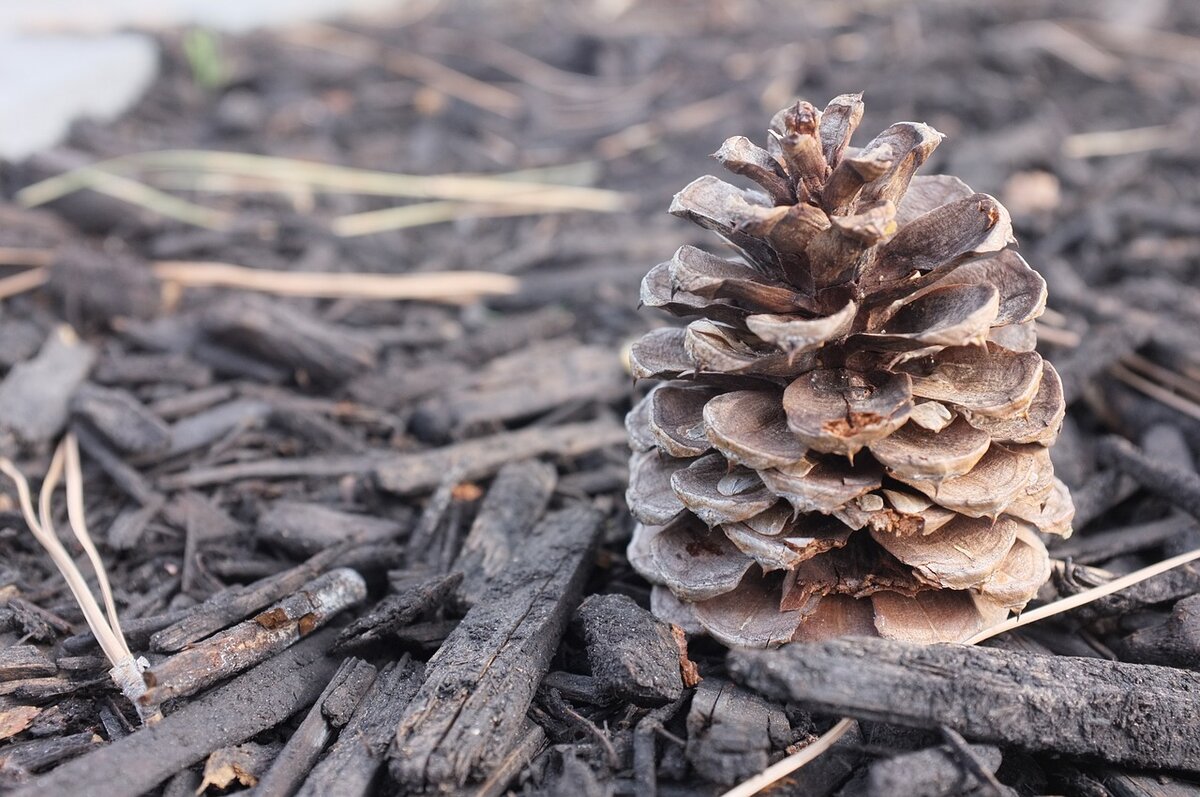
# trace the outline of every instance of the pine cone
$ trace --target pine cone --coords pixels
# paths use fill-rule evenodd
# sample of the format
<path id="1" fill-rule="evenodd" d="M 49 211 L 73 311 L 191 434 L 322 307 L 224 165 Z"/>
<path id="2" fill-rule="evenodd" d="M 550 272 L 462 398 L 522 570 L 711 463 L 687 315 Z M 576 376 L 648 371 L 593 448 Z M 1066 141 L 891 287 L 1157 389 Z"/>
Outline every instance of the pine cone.
<path id="1" fill-rule="evenodd" d="M 1045 309 L 1046 283 L 1014 250 L 1009 214 L 992 196 L 974 193 L 956 177 L 914 175 L 942 138 L 927 124 L 897 123 L 857 151 L 847 145 L 864 111 L 860 95 L 842 95 L 821 111 L 802 101 L 774 116 L 764 150 L 743 137 L 729 138 L 714 156 L 728 169 L 759 184 L 761 191 L 740 188 L 707 175 L 677 194 L 670 211 L 719 233 L 742 257 L 729 261 L 687 245 L 649 272 L 642 284 L 642 303 L 693 319 L 684 327 L 656 328 L 634 344 L 629 357 L 635 377 L 662 379 L 626 418 L 633 452 L 628 503 L 638 522 L 628 553 L 635 568 L 654 584 L 653 605 L 658 615 L 731 645 L 762 646 L 856 633 L 924 642 L 959 641 L 1023 608 L 1049 576 L 1049 558 L 1039 534 L 1068 535 L 1074 510 L 1067 488 L 1054 475 L 1048 452 L 1066 411 L 1060 378 L 1036 352 L 1034 320 Z"/>

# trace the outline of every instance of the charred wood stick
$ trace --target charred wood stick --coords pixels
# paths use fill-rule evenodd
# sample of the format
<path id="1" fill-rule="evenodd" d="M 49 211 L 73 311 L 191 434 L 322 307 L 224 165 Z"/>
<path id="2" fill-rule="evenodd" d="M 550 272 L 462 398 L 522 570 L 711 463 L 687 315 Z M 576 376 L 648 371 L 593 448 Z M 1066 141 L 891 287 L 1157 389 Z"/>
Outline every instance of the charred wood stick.
<path id="1" fill-rule="evenodd" d="M 324 550 L 298 566 L 265 578 L 246 586 L 221 592 L 189 611 L 187 616 L 150 636 L 151 649 L 162 652 L 175 652 L 240 620 L 298 589 L 330 566 L 347 547 L 343 545 Z"/>
<path id="2" fill-rule="evenodd" d="M 1113 435 L 1102 439 L 1097 448 L 1097 456 L 1132 478 L 1148 491 L 1160 497 L 1196 518 L 1200 518 L 1200 475 L 1189 469 L 1182 469 L 1156 460 L 1124 438 Z"/>
<path id="3" fill-rule="evenodd" d="M 1145 344 L 1151 338 L 1152 326 L 1140 320 L 1136 323 L 1124 320 L 1100 324 L 1084 337 L 1081 345 L 1055 361 L 1063 383 L 1065 403 L 1069 406 L 1082 396 L 1087 385 L 1110 367 Z"/>
<path id="4" fill-rule="evenodd" d="M 274 364 L 305 372 L 316 382 L 339 383 L 376 364 L 379 346 L 367 336 L 350 328 L 327 323 L 288 304 L 260 296 L 234 295 L 209 308 L 205 313 L 201 322 L 204 332 L 212 339 L 235 348 L 248 350 Z"/>
<path id="5" fill-rule="evenodd" d="M 41 771 L 63 760 L 77 756 L 102 743 L 91 730 L 73 734 L 44 739 L 34 739 L 9 745 L 0 751 L 0 777 L 8 776 L 27 777 L 28 773 Z M 40 795 L 72 793 L 68 791 L 44 791 Z M 24 789 L 15 794 L 21 794 Z"/>
<path id="6" fill-rule="evenodd" d="M 14 793 L 9 797 L 38 797 L 42 795 L 78 793 L 84 783 L 89 793 L 111 797 L 134 797 L 150 791 L 171 776 L 203 759 L 214 750 L 241 742 L 275 726 L 314 701 L 337 668 L 338 660 L 324 656 L 336 633 L 331 628 L 314 633 L 300 643 L 216 689 L 182 706 L 155 725 L 147 726 L 122 739 L 57 768 Z"/>
<path id="7" fill-rule="evenodd" d="M 391 755 L 391 774 L 403 787 L 416 791 L 431 787 L 446 789 L 485 779 L 500 765 L 512 747 L 539 684 L 549 666 L 586 579 L 601 526 L 599 513 L 581 505 L 555 512 L 540 523 L 486 597 L 473 607 L 428 663 L 426 680 L 399 722 Z"/>
<path id="8" fill-rule="evenodd" d="M 357 647 L 380 641 L 412 623 L 415 619 L 429 610 L 444 603 L 452 592 L 462 582 L 462 574 L 455 572 L 445 576 L 437 576 L 414 585 L 397 594 L 387 596 L 367 613 L 347 626 L 339 636 L 335 648 Z"/>
<path id="9" fill-rule="evenodd" d="M 195 469 L 161 478 L 158 483 L 165 489 L 186 489 L 248 479 L 316 478 L 366 474 L 373 472 L 379 465 L 395 458 L 393 454 L 368 453 L 352 455 L 276 458 Z"/>
<path id="10" fill-rule="evenodd" d="M 1042 656 L 988 648 L 949 645 L 917 646 L 884 639 L 853 638 L 818 644 L 793 644 L 776 651 L 739 650 L 728 655 L 733 676 L 771 697 L 794 702 L 813 710 L 917 727 L 936 728 L 944 725 L 974 741 L 1107 761 L 1143 768 L 1200 771 L 1200 738 L 1192 731 L 1200 703 L 1200 673 L 1099 659 Z"/>
<path id="11" fill-rule="evenodd" d="M 519 736 L 519 740 L 509 753 L 486 780 L 479 784 L 475 790 L 469 793 L 471 797 L 497 797 L 508 792 L 508 785 L 517 775 L 545 746 L 547 739 L 546 734 L 542 727 L 534 722 L 528 720 Z"/>
<path id="12" fill-rule="evenodd" d="M 1117 557 L 1155 547 L 1200 529 L 1197 521 L 1189 516 L 1176 514 L 1162 519 L 1085 535 L 1074 538 L 1061 545 L 1055 546 L 1052 552 L 1056 558 L 1063 559 L 1070 557 L 1074 562 L 1082 564 L 1093 564 Z"/>
<path id="13" fill-rule="evenodd" d="M 124 462 L 101 438 L 87 423 L 73 422 L 71 426 L 81 448 L 113 481 L 120 489 L 143 506 L 158 504 L 163 501 L 161 495 L 135 470 Z"/>
<path id="14" fill-rule="evenodd" d="M 32 645 L 14 645 L 4 648 L 0 648 L 0 681 L 43 677 L 55 675 L 58 669 L 54 662 L 50 660 L 42 650 Z"/>
<path id="15" fill-rule="evenodd" d="M 252 666 L 279 652 L 328 622 L 332 617 L 365 598 L 366 586 L 361 576 L 350 568 L 338 568 L 305 584 L 303 588 L 252 618 L 179 652 L 143 673 L 148 689 L 138 700 L 146 706 L 159 704 L 166 700 L 193 694 L 215 683 Z"/>
<path id="16" fill-rule="evenodd" d="M 459 470 L 465 480 L 489 476 L 506 463 L 543 456 L 574 457 L 608 446 L 625 445 L 626 438 L 623 426 L 608 417 L 596 420 L 547 428 L 533 427 L 470 440 L 429 451 L 398 455 L 376 466 L 373 473 L 380 488 L 389 492 L 405 495 L 427 492 L 437 487 L 446 473 Z"/>
<path id="17" fill-rule="evenodd" d="M 1144 609 L 1155 604 L 1176 600 L 1200 592 L 1200 563 L 1190 562 L 1141 581 L 1121 591 L 1103 596 L 1069 611 L 1068 615 L 1079 622 L 1090 623 L 1102 618 L 1119 616 Z M 1060 589 L 1065 593 L 1072 593 L 1110 582 L 1116 576 L 1108 571 L 1084 566 L 1072 566 L 1065 569 L 1057 579 Z"/>
<path id="18" fill-rule="evenodd" d="M 696 689 L 687 717 L 688 738 L 685 754 L 692 766 L 708 780 L 728 787 L 742 781 L 765 769 L 773 750 L 784 748 L 790 741 L 790 727 L 782 707 L 731 683 L 714 678 L 706 678 Z"/>
<path id="19" fill-rule="evenodd" d="M 255 797 L 290 797 L 304 780 L 338 728 L 344 727 L 351 714 L 374 681 L 377 673 L 375 667 L 359 659 L 348 658 L 343 663 L 292 736 L 255 787 Z M 327 703 L 332 710 L 326 710 Z"/>
<path id="20" fill-rule="evenodd" d="M 972 794 L 983 785 L 979 779 L 965 771 L 952 750 L 939 746 L 899 755 L 874 762 L 867 768 L 860 793 L 867 797 L 890 797 L 894 795 L 925 795 L 931 797 L 938 795 Z M 994 746 L 972 745 L 968 749 L 989 773 L 994 773 L 1001 763 L 1001 751 Z"/>
<path id="21" fill-rule="evenodd" d="M 1164 623 L 1139 630 L 1119 641 L 1115 647 L 1123 659 L 1152 664 L 1192 668 L 1200 667 L 1200 595 L 1192 595 L 1177 602 L 1170 617 Z"/>
<path id="22" fill-rule="evenodd" d="M 468 605 L 474 604 L 486 589 L 491 580 L 506 567 L 511 557 L 514 544 L 527 535 L 544 511 L 554 490 L 557 479 L 556 469 L 551 464 L 531 460 L 509 463 L 500 468 L 480 507 L 452 568 L 465 574 L 459 593 Z"/>
<path id="23" fill-rule="evenodd" d="M 673 702 L 650 711 L 639 721 L 634 730 L 633 759 L 634 792 L 641 797 L 656 797 L 657 793 L 656 747 L 657 735 L 678 712 L 688 696 L 686 692 Z"/>
<path id="24" fill-rule="evenodd" d="M 1137 483 L 1117 469 L 1105 469 L 1090 476 L 1078 489 L 1072 490 L 1072 497 L 1077 509 L 1072 525 L 1077 529 L 1084 528 L 1093 521 L 1130 497 L 1137 491 Z"/>
<path id="25" fill-rule="evenodd" d="M 641 706 L 656 706 L 671 702 L 682 694 L 684 686 L 680 670 L 680 653 L 669 626 L 638 605 L 627 595 L 590 595 L 580 606 L 576 615 L 583 632 L 591 671 L 602 690 L 612 697 Z"/>
<path id="26" fill-rule="evenodd" d="M 396 724 L 418 688 L 424 675 L 424 665 L 411 661 L 407 656 L 380 672 L 341 730 L 337 740 L 308 776 L 297 793 L 298 797 L 322 797 L 334 794 L 344 797 L 360 797 L 368 794 L 383 763 L 388 747 L 393 739 Z"/>
<path id="27" fill-rule="evenodd" d="M 299 556 L 309 556 L 352 537 L 363 542 L 388 542 L 398 538 L 410 525 L 408 517 L 402 522 L 392 519 L 341 511 L 321 504 L 280 499 L 259 515 L 256 531 L 258 538 Z"/>

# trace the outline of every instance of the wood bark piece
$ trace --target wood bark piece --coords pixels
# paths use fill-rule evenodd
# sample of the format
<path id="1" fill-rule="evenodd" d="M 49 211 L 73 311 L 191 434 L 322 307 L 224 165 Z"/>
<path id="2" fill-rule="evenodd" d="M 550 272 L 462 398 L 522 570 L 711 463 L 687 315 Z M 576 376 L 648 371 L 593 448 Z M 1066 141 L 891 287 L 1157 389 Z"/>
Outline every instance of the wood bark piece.
<path id="1" fill-rule="evenodd" d="M 264 775 L 259 779 L 254 792 L 257 797 L 288 797 L 296 792 L 337 730 L 346 724 L 352 712 L 375 680 L 377 672 L 375 667 L 360 659 L 348 658 L 342 664 L 325 689 Z M 327 710 L 327 703 L 334 710 Z"/>
<path id="2" fill-rule="evenodd" d="M 424 665 L 405 658 L 382 669 L 340 732 L 337 739 L 306 779 L 297 793 L 298 797 L 322 797 L 335 794 L 341 797 L 356 797 L 369 794 L 383 763 L 389 745 L 394 737 L 396 724 L 420 685 L 425 672 Z"/>
<path id="3" fill-rule="evenodd" d="M 434 439 L 443 438 L 449 433 L 461 433 L 493 427 L 497 424 L 540 415 L 561 406 L 577 402 L 609 402 L 621 399 L 628 391 L 628 380 L 615 350 L 564 340 L 538 343 L 494 360 L 467 378 L 445 385 L 444 391 L 425 400 L 417 410 L 412 423 Z"/>
<path id="4" fill-rule="evenodd" d="M 0 384 L 0 434 L 13 436 L 23 443 L 30 444 L 49 441 L 59 433 L 67 422 L 69 401 L 76 388 L 83 383 L 95 360 L 95 351 L 79 339 L 70 327 L 62 326 L 51 332 L 35 358 L 13 366 Z"/>
<path id="5" fill-rule="evenodd" d="M 1170 617 L 1163 623 L 1141 629 L 1119 641 L 1116 647 L 1123 659 L 1146 663 L 1200 669 L 1200 595 L 1192 595 L 1177 602 Z"/>
<path id="6" fill-rule="evenodd" d="M 601 690 L 618 699 L 641 705 L 653 706 L 671 702 L 682 694 L 683 684 L 680 669 L 680 653 L 668 625 L 657 619 L 626 595 L 590 595 L 578 609 L 577 616 L 581 623 L 591 670 Z"/>
<path id="7" fill-rule="evenodd" d="M 932 728 L 944 725 L 977 742 L 1010 745 L 1030 751 L 1046 751 L 1138 767 L 1200 772 L 1200 738 L 1193 733 L 1194 719 L 1200 709 L 1200 673 L 1097 659 L 1043 656 L 986 648 L 948 645 L 918 646 L 882 639 L 854 638 L 817 644 L 793 644 L 775 652 L 733 651 L 728 662 L 736 679 L 776 699 L 794 701 L 809 709 L 911 726 Z"/>
<path id="8" fill-rule="evenodd" d="M 14 645 L 0 649 L 0 681 L 50 676 L 55 675 L 58 669 L 54 662 L 50 660 L 42 650 L 32 645 Z"/>
<path id="9" fill-rule="evenodd" d="M 365 543 L 379 543 L 393 541 L 404 532 L 409 523 L 370 515 L 342 511 L 323 504 L 301 501 L 279 500 L 259 516 L 256 532 L 259 538 L 268 543 L 273 544 L 294 555 L 311 556 L 322 550 L 350 539 Z"/>
<path id="10" fill-rule="evenodd" d="M 155 705 L 163 701 L 196 693 L 216 682 L 256 664 L 292 644 L 328 622 L 333 616 L 366 598 L 366 586 L 361 576 L 350 568 L 338 568 L 308 582 L 298 591 L 250 619 L 187 648 L 147 670 L 143 675 L 148 689 L 138 700 L 145 705 Z"/>
<path id="11" fill-rule="evenodd" d="M 215 340 L 243 351 L 249 351 L 269 361 L 307 374 L 316 381 L 330 383 L 341 382 L 374 365 L 378 352 L 378 345 L 368 337 L 351 329 L 327 323 L 287 303 L 258 296 L 238 295 L 224 300 L 207 311 L 202 323 L 205 333 Z"/>
<path id="12" fill-rule="evenodd" d="M 171 445 L 171 432 L 166 423 L 128 392 L 120 389 L 106 388 L 93 384 L 84 384 L 75 393 L 71 400 L 70 407 L 73 414 L 90 424 L 119 451 L 128 454 L 152 454 L 166 450 Z"/>
<path id="13" fill-rule="evenodd" d="M 758 695 L 728 682 L 708 677 L 697 687 L 687 718 L 688 740 L 686 755 L 689 761 L 706 779 L 726 786 L 735 784 L 759 772 L 767 766 L 771 751 L 786 746 L 790 740 L 790 727 L 782 708 L 769 702 Z"/>
<path id="14" fill-rule="evenodd" d="M 388 492 L 407 495 L 429 491 L 437 487 L 447 472 L 460 468 L 462 480 L 488 477 L 506 463 L 543 456 L 574 457 L 602 448 L 625 444 L 625 432 L 622 425 L 607 417 L 592 421 L 551 427 L 531 427 L 457 443 L 434 450 L 394 456 L 374 467 L 374 474 L 380 488 Z"/>
<path id="15" fill-rule="evenodd" d="M 224 591 L 190 610 L 187 616 L 150 636 L 150 645 L 153 650 L 161 652 L 174 652 L 243 619 L 294 591 L 323 571 L 345 550 L 345 545 L 320 552 L 300 565 L 245 586 Z"/>
<path id="16" fill-rule="evenodd" d="M 446 602 L 455 589 L 460 586 L 463 578 L 461 572 L 453 572 L 445 576 L 437 576 L 420 582 L 384 598 L 364 615 L 347 626 L 338 637 L 337 648 L 354 647 L 382 641 L 411 624 L 420 616 Z"/>
<path id="17" fill-rule="evenodd" d="M 939 746 L 876 761 L 867 769 L 861 791 L 851 791 L 864 797 L 890 797 L 903 794 L 907 797 L 949 797 L 953 795 L 972 794 L 982 785 L 957 759 L 953 751 Z M 974 757 L 984 765 L 986 770 L 994 773 L 1001 763 L 1001 751 L 992 745 L 971 745 L 970 749 Z"/>
<path id="18" fill-rule="evenodd" d="M 427 665 L 427 677 L 398 725 L 390 766 L 393 777 L 406 789 L 462 787 L 468 780 L 482 780 L 501 763 L 513 743 L 537 688 L 548 667 L 587 576 L 600 528 L 600 515 L 589 507 L 573 506 L 550 515 L 539 524 L 485 599 L 472 608 Z"/>
<path id="19" fill-rule="evenodd" d="M 458 592 L 469 606 L 477 602 L 490 583 L 508 564 L 515 548 L 528 534 L 544 511 L 557 483 L 557 471 L 553 465 L 533 460 L 508 463 L 500 468 L 479 509 L 452 569 L 463 573 L 463 579 Z"/>
<path id="20" fill-rule="evenodd" d="M 225 685 L 187 703 L 160 721 L 58 768 L 14 792 L 10 797 L 40 797 L 44 795 L 77 793 L 81 784 L 86 784 L 91 793 L 108 797 L 134 797 L 149 791 L 179 771 L 198 762 L 214 750 L 246 740 L 267 729 L 272 728 L 316 699 L 338 666 L 338 660 L 324 656 L 336 632 L 328 629 L 316 632 L 293 647 L 255 667 Z"/>
<path id="21" fill-rule="evenodd" d="M 1129 441 L 1116 436 L 1111 435 L 1101 440 L 1096 454 L 1101 460 L 1109 462 L 1118 470 L 1131 477 L 1147 490 L 1169 502 L 1174 506 L 1196 518 L 1200 518 L 1200 475 L 1188 468 L 1179 468 L 1161 462 L 1146 453 Z"/>

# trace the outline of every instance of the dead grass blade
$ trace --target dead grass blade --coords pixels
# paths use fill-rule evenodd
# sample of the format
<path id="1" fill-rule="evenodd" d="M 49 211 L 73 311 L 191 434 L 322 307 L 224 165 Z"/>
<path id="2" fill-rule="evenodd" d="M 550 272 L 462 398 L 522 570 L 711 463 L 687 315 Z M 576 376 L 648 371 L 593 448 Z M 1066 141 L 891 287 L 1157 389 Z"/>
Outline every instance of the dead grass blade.
<path id="1" fill-rule="evenodd" d="M 10 266 L 35 267 L 49 265 L 53 258 L 53 251 L 49 249 L 39 248 L 13 247 L 0 247 L 0 264 Z"/>
<path id="2" fill-rule="evenodd" d="M 1109 373 L 1123 383 L 1171 408 L 1200 421 L 1200 405 L 1186 397 L 1178 394 L 1134 372 L 1122 364 L 1118 363 L 1109 368 Z"/>
<path id="3" fill-rule="evenodd" d="M 231 226 L 232 216 L 226 212 L 205 207 L 166 193 L 131 178 L 108 171 L 96 165 L 83 167 L 28 187 L 17 194 L 17 202 L 26 207 L 34 207 L 78 190 L 87 188 L 149 210 L 166 217 L 204 228 L 220 231 L 226 230 Z M 49 183 L 49 190 L 28 191 Z"/>
<path id="4" fill-rule="evenodd" d="M 466 219 L 496 218 L 571 212 L 576 209 L 569 207 L 529 207 L 494 205 L 482 205 L 454 202 L 428 202 L 346 215 L 334 219 L 331 223 L 332 232 L 343 237 L 353 237 Z"/>
<path id="5" fill-rule="evenodd" d="M 422 176 L 368 170 L 294 159 L 232 152 L 195 150 L 166 150 L 127 155 L 79 168 L 28 186 L 17 192 L 16 199 L 23 207 L 36 207 L 83 188 L 93 187 L 94 172 L 111 176 L 137 173 L 144 170 L 223 175 L 273 181 L 283 185 L 303 185 L 326 192 L 546 207 L 570 207 L 577 210 L 612 212 L 628 207 L 629 199 L 617 191 L 518 179 L 511 176 L 443 175 Z M 515 174 L 529 176 L 530 171 Z M 156 190 L 135 182 L 150 191 Z M 194 208 L 198 206 L 178 200 Z"/>
<path id="6" fill-rule="evenodd" d="M 965 644 L 975 644 L 998 635 L 1079 607 L 1103 597 L 1120 591 L 1177 567 L 1200 559 L 1200 549 L 1195 549 L 1122 576 L 1112 581 L 1042 606 L 988 628 L 968 640 Z M 843 718 L 808 746 L 774 764 L 753 777 L 724 793 L 720 797 L 751 797 L 804 766 L 832 747 L 834 743 L 848 732 L 855 722 L 851 719 Z"/>
<path id="7" fill-rule="evenodd" d="M 153 723 L 162 716 L 158 709 L 142 707 L 137 698 L 147 690 L 141 672 L 145 665 L 144 659 L 135 659 L 121 631 L 106 571 L 87 529 L 82 494 L 82 476 L 77 445 L 72 434 L 68 435 L 56 449 L 39 493 L 38 508 L 35 513 L 27 480 L 9 459 L 0 456 L 0 471 L 14 483 L 23 517 L 37 541 L 47 552 L 67 584 L 103 652 L 112 665 L 109 673 L 114 682 L 137 709 L 144 723 Z M 92 564 L 107 609 L 107 618 L 92 593 L 82 573 L 59 539 L 53 523 L 51 501 L 58 484 L 65 474 L 70 525 Z"/>
<path id="8" fill-rule="evenodd" d="M 36 267 L 0 279 L 0 300 L 10 298 L 35 289 L 46 283 L 49 277 L 49 270 L 45 267 Z"/>

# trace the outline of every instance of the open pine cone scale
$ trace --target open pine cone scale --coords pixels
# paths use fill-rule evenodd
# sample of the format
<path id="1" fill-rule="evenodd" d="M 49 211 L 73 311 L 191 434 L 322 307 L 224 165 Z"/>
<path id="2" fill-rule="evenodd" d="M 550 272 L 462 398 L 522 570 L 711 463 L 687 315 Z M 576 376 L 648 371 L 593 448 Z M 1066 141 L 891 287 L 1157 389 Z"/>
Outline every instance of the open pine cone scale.
<path id="1" fill-rule="evenodd" d="M 633 345 L 629 359 L 635 377 L 661 379 L 626 419 L 633 451 L 628 502 L 638 522 L 628 554 L 634 567 L 655 585 L 653 605 L 658 615 L 732 645 L 756 646 L 863 633 L 928 642 L 962 640 L 1025 606 L 1049 575 L 1049 559 L 1040 534 L 1068 535 L 1074 508 L 1047 455 L 1064 415 L 1063 384 L 1035 350 L 1034 320 L 1045 310 L 1046 284 L 1015 250 L 1009 215 L 997 201 L 948 176 L 913 176 L 942 138 L 928 125 L 898 122 L 857 151 L 848 144 L 864 110 L 860 95 L 842 95 L 821 111 L 802 101 L 776 115 L 763 148 L 740 136 L 727 140 L 714 156 L 729 170 L 758 184 L 760 190 L 741 188 L 707 175 L 678 193 L 670 211 L 717 232 L 741 254 L 732 261 L 686 245 L 646 275 L 641 302 L 689 320 L 686 326 L 654 329 Z"/>

